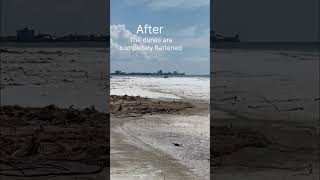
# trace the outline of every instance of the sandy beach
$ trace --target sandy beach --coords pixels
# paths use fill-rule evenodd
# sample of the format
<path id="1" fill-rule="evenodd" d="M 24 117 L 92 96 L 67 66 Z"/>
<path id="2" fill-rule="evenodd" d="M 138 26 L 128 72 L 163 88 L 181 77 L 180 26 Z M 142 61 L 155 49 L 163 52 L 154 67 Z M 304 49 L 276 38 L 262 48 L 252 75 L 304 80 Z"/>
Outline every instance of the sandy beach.
<path id="1" fill-rule="evenodd" d="M 193 77 L 171 78 L 165 79 L 162 77 L 114 77 L 111 80 L 111 94 L 117 94 L 117 96 L 111 95 L 111 175 L 112 179 L 209 179 L 210 175 L 209 120 L 209 78 Z M 134 146 L 135 150 L 127 151 L 128 147 Z M 202 91 L 197 94 L 197 89 L 203 87 Z M 136 156 L 130 156 L 133 152 Z M 198 87 L 193 90 L 192 87 Z M 128 169 L 133 171 L 127 172 Z"/>
<path id="2" fill-rule="evenodd" d="M 37 180 L 50 179 L 58 180 L 91 178 L 98 179 L 105 179 L 109 174 L 109 158 L 108 154 L 109 130 L 109 118 L 107 102 L 108 93 L 107 84 L 107 63 L 108 51 L 104 48 L 83 48 L 75 47 L 71 48 L 53 47 L 8 47 L 0 49 L 1 63 L 1 76 L 0 141 L 1 145 L 0 174 L 0 179 L 33 179 Z"/>
<path id="3" fill-rule="evenodd" d="M 111 94 L 118 95 L 111 97 L 110 101 L 106 98 L 108 93 L 106 72 L 108 52 L 101 48 L 44 48 L 2 48 L 1 53 L 2 66 L 1 87 L 1 104 L 4 109 L 11 109 L 7 112 L 17 114 L 11 118 L 17 119 L 32 114 L 36 114 L 45 111 L 50 107 L 55 107 L 48 120 L 38 119 L 32 116 L 24 121 L 31 126 L 23 126 L 12 133 L 10 129 L 14 126 L 6 121 L 2 122 L 3 137 L 16 142 L 22 132 L 28 132 L 27 138 L 10 151 L 8 158 L 19 148 L 26 149 L 34 144 L 32 140 L 33 134 L 39 130 L 43 131 L 46 136 L 40 138 L 40 147 L 54 146 L 58 143 L 69 147 L 78 146 L 69 142 L 68 137 L 88 136 L 85 133 L 94 133 L 94 129 L 86 125 L 91 119 L 81 122 L 71 122 L 62 114 L 76 113 L 77 116 L 90 110 L 94 110 L 93 116 L 100 113 L 108 118 L 109 111 L 112 115 L 110 123 L 105 123 L 106 126 L 110 125 L 111 161 L 111 175 L 112 179 L 130 178 L 135 179 L 209 179 L 209 114 L 208 110 L 209 94 L 209 78 L 195 77 L 186 78 L 181 83 L 181 78 L 138 78 L 132 77 L 119 79 L 111 77 Z M 2 172 L 16 174 L 10 179 L 23 179 L 21 172 L 25 176 L 38 175 L 37 179 L 51 179 L 86 178 L 104 179 L 108 168 L 95 174 L 85 175 L 80 174 L 70 175 L 63 174 L 68 168 L 67 173 L 87 170 L 91 172 L 99 170 L 101 163 L 96 166 L 81 165 L 71 161 L 74 163 L 59 162 L 59 166 L 66 167 L 66 169 L 47 169 L 44 173 L 41 169 L 30 171 L 8 171 Z M 30 166 L 29 161 L 38 157 L 47 150 L 39 150 L 30 155 L 18 159 L 24 162 L 26 167 Z M 67 148 L 58 152 L 75 159 L 90 157 L 94 151 L 89 151 L 86 156 L 78 156 L 76 152 L 70 154 Z M 106 137 L 93 135 L 94 141 L 88 144 L 86 149 L 94 148 L 94 144 Z M 66 138 L 58 138 L 52 142 L 46 142 L 54 134 L 60 134 Z M 94 127 L 106 130 L 101 121 Z M 50 176 L 40 174 L 50 172 L 61 174 Z M 41 121 L 45 122 L 41 127 L 35 126 Z M 44 161 L 51 165 L 57 163 L 54 161 Z M 107 106 L 111 102 L 110 112 Z M 6 113 L 1 114 L 6 117 L 10 115 Z M 87 143 L 89 139 L 81 139 Z M 55 151 L 51 156 L 56 157 Z"/>
<path id="4" fill-rule="evenodd" d="M 213 158 L 211 176 L 215 179 L 259 179 L 315 179 L 319 178 L 318 135 L 319 121 L 319 58 L 317 51 L 294 50 L 246 49 L 217 49 L 210 52 L 213 54 L 211 90 L 211 111 L 213 115 L 211 121 L 211 150 Z"/>
<path id="5" fill-rule="evenodd" d="M 107 112 L 107 101 L 101 101 L 102 97 L 106 99 L 108 91 L 107 87 L 108 53 L 109 50 L 105 48 L 89 48 L 37 47 L 9 47 L 7 48 L 1 48 L 1 65 L 2 71 L 1 78 L 1 105 L 13 105 L 17 104 L 23 106 L 39 107 L 53 104 L 59 107 L 63 107 L 67 108 L 72 105 L 76 108 L 85 108 L 93 105 L 98 111 Z"/>
<path id="6" fill-rule="evenodd" d="M 111 114 L 110 128 L 111 158 L 111 179 L 209 179 L 209 172 L 214 179 L 282 179 L 317 179 L 319 175 L 319 165 L 317 153 L 317 134 L 319 115 L 319 60 L 316 52 L 256 50 L 211 50 L 214 55 L 211 81 L 205 77 L 163 78 L 112 77 L 110 84 L 110 101 L 106 97 L 106 59 L 108 52 L 101 48 L 72 48 L 66 51 L 58 48 L 1 48 L 1 116 L 9 118 L 8 121 L 1 121 L 1 143 L 17 142 L 7 150 L 0 161 L 4 162 L 14 157 L 28 165 L 30 158 L 35 160 L 47 155 L 45 148 L 53 146 L 51 157 L 89 157 L 93 150 L 79 156 L 76 144 L 70 144 L 69 139 L 77 134 L 82 137 L 95 132 L 98 127 L 90 130 L 89 119 L 79 122 L 74 122 L 72 117 L 80 118 L 90 111 L 94 117 L 99 114 L 106 117 Z M 79 165 L 75 170 L 73 164 L 64 164 L 51 167 L 49 171 L 62 173 L 66 170 L 59 167 L 62 165 L 75 172 L 82 169 L 93 171 L 99 170 L 100 166 Z M 102 180 L 107 172 L 106 171 L 93 175 L 73 175 L 77 178 L 92 177 Z M 51 107 L 52 116 L 48 117 L 42 116 L 41 111 Z M 67 179 L 71 176 L 50 177 L 37 177 L 37 179 Z M 59 134 L 65 138 L 58 138 L 53 142 L 47 142 L 48 137 Z M 32 138 L 35 132 L 45 132 L 39 141 Z M 18 128 L 13 128 L 12 123 L 22 118 L 23 120 Z M 94 135 L 92 142 L 99 141 L 106 137 Z M 21 168 L 16 171 L 2 171 L 2 173 L 22 173 Z M 41 147 L 42 151 L 30 151 L 35 146 Z M 211 142 L 211 162 L 209 162 L 209 141 Z M 98 149 L 93 144 L 88 143 L 87 148 Z M 74 152 L 67 150 L 64 146 L 74 147 Z M 211 95 L 211 116 L 208 108 Z M 26 136 L 25 141 L 17 141 L 22 136 Z M 2 163 L 1 165 L 7 169 L 12 167 Z M 86 127 L 81 134 L 80 129 L 84 124 Z M 24 179 L 15 176 L 10 179 Z M 69 120 L 66 115 L 73 114 Z M 30 119 L 26 114 L 33 114 Z M 57 143 L 68 145 L 56 146 Z M 84 143 L 90 141 L 83 138 Z M 32 172 L 43 173 L 42 170 Z M 110 110 L 106 107 L 110 103 Z M 38 127 L 39 122 L 44 125 Z M 29 170 L 24 174 L 31 174 Z M 211 85 L 211 94 L 208 89 Z"/>
<path id="7" fill-rule="evenodd" d="M 201 115 L 198 110 L 189 103 L 178 101 L 162 101 L 139 98 L 137 99 L 130 97 L 128 98 L 136 100 L 129 100 L 121 101 L 122 108 L 121 113 L 117 109 L 111 116 L 111 175 L 112 179 L 195 179 L 201 179 L 201 175 L 208 177 L 209 173 L 208 128 L 208 122 L 201 118 L 203 114 Z M 142 105 L 136 106 L 137 103 L 145 103 L 151 101 L 147 106 Z M 133 113 L 132 102 L 136 108 Z M 194 127 L 195 122 L 199 123 L 197 127 Z M 166 105 L 160 107 L 158 104 Z M 196 168 L 191 171 L 192 166 Z M 128 108 L 126 104 L 131 104 Z M 202 136 L 207 134 L 207 138 Z M 121 97 L 122 100 L 126 97 Z M 194 114 L 191 116 L 187 115 Z"/>

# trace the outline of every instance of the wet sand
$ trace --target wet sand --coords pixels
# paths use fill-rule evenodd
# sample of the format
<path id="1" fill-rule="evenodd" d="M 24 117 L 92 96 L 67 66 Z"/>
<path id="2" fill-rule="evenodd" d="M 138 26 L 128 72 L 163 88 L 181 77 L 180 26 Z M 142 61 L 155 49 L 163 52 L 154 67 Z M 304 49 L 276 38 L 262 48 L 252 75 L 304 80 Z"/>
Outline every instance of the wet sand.
<path id="1" fill-rule="evenodd" d="M 107 106 L 107 62 L 108 50 L 103 48 L 65 48 L 53 47 L 11 48 L 1 48 L 1 82 L 0 86 L 1 94 L 0 142 L 1 144 L 0 179 L 33 179 L 37 180 L 50 179 L 58 180 L 77 179 L 104 179 L 109 176 L 108 148 L 109 132 L 109 116 Z"/>
<path id="2" fill-rule="evenodd" d="M 241 179 L 251 180 L 256 179 L 267 180 L 271 179 L 278 180 L 289 179 L 300 180 L 311 179 L 315 180 L 319 178 L 319 151 L 318 147 L 319 111 L 319 60 L 317 52 L 288 51 L 281 51 L 262 49 L 256 50 L 244 49 L 240 50 L 234 49 L 218 49 L 213 51 L 211 95 L 211 110 L 212 114 L 211 125 L 212 134 L 211 139 L 211 150 L 213 158 L 211 174 L 213 178 L 226 180 Z"/>
<path id="3" fill-rule="evenodd" d="M 207 102 L 200 101 L 196 102 L 177 100 L 162 100 L 125 96 L 110 96 L 115 102 L 111 102 L 112 115 L 111 116 L 111 173 L 112 179 L 119 179 L 123 178 L 130 179 L 209 179 L 209 125 L 208 106 Z M 122 105 L 121 111 L 119 111 L 120 104 Z M 128 169 L 134 169 L 128 173 Z"/>
<path id="4" fill-rule="evenodd" d="M 52 104 L 62 108 L 67 108 L 72 105 L 76 108 L 83 109 L 94 105 L 98 111 L 107 112 L 108 102 L 101 100 L 107 98 L 108 89 L 107 88 L 107 67 L 108 49 L 102 48 L 64 48 L 54 47 L 50 48 L 42 47 L 37 48 L 1 48 L 1 79 L 0 83 L 1 97 L 1 105 L 16 105 L 34 107 L 43 107 Z"/>
<path id="5" fill-rule="evenodd" d="M 319 169 L 317 149 L 317 136 L 315 128 L 294 122 L 286 121 L 273 121 L 248 119 L 235 114 L 216 110 L 214 123 L 212 128 L 213 134 L 211 141 L 213 144 L 212 154 L 213 160 L 213 169 L 212 176 L 218 179 L 247 179 L 255 179 L 259 176 L 262 179 L 313 179 L 317 179 L 319 174 Z"/>
<path id="6" fill-rule="evenodd" d="M 0 125 L 1 129 L 0 144 L 0 153 L 1 157 L 0 164 L 0 177 L 7 179 L 21 179 L 25 178 L 40 179 L 64 179 L 80 177 L 88 177 L 99 176 L 108 173 L 109 162 L 108 151 L 109 147 L 106 143 L 109 138 L 109 134 L 107 133 L 109 114 L 101 113 L 92 108 L 87 108 L 83 110 L 78 110 L 71 107 L 67 109 L 59 108 L 53 105 L 41 108 L 28 108 L 17 106 L 1 106 L 0 111 Z"/>

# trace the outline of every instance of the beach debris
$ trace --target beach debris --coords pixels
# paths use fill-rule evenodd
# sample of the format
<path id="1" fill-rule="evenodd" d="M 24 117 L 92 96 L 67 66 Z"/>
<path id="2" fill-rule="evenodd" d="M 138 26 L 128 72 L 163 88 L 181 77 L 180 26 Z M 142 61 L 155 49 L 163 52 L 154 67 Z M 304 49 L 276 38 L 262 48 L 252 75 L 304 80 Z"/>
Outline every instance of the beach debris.
<path id="1" fill-rule="evenodd" d="M 40 143 L 40 139 L 38 138 L 41 131 L 42 130 L 43 132 L 43 129 L 40 130 L 36 131 L 35 131 L 32 136 L 30 142 L 20 148 L 11 155 L 14 158 L 22 158 L 31 156 L 35 156 L 37 153 L 38 155 Z"/>
<path id="2" fill-rule="evenodd" d="M 297 108 L 293 108 L 281 110 L 282 111 L 301 111 L 305 109 L 302 107 L 295 107 Z"/>
<path id="3" fill-rule="evenodd" d="M 212 99 L 215 101 L 228 101 L 239 102 L 240 100 L 238 96 L 231 96 L 233 97 L 229 97 L 218 99 Z"/>
<path id="4" fill-rule="evenodd" d="M 253 106 L 249 105 L 248 108 L 252 109 L 256 109 L 268 107 L 266 106 Z"/>
<path id="5" fill-rule="evenodd" d="M 53 60 L 53 58 L 47 57 L 45 58 L 40 58 L 40 60 Z"/>
<path id="6" fill-rule="evenodd" d="M 4 49 L 0 49 L 0 53 L 23 53 L 21 52 L 12 50 Z"/>
<path id="7" fill-rule="evenodd" d="M 85 108 L 83 111 L 88 115 L 93 114 L 98 112 L 95 108 L 95 106 L 91 106 L 90 108 Z"/>
<path id="8" fill-rule="evenodd" d="M 297 98 L 293 98 L 291 99 L 287 99 L 286 102 L 300 101 L 302 99 Z"/>
<path id="9" fill-rule="evenodd" d="M 89 76 L 87 71 L 84 71 L 84 75 L 87 80 L 88 80 Z"/>
<path id="10" fill-rule="evenodd" d="M 73 105 L 69 108 L 60 108 L 54 105 L 38 108 L 15 106 L 0 106 L 0 125 L 1 129 L 0 140 L 0 161 L 1 167 L 7 167 L 0 170 L 0 176 L 26 177 L 51 176 L 87 174 L 92 174 L 100 172 L 108 165 L 106 161 L 108 156 L 107 152 L 109 147 L 106 144 L 109 138 L 109 132 L 107 134 L 109 114 L 97 112 L 93 106 L 83 110 L 76 109 Z M 88 166 L 87 171 L 81 171 L 73 167 L 77 164 L 82 167 Z M 63 125 L 63 120 L 68 120 L 68 125 Z M 73 162 L 71 166 L 66 162 Z"/>
<path id="11" fill-rule="evenodd" d="M 26 61 L 16 62 L 17 63 L 21 63 L 22 64 L 26 63 L 35 64 L 42 64 L 51 63 L 51 60 L 24 60 Z"/>
<path id="12" fill-rule="evenodd" d="M 122 105 L 120 104 L 118 108 L 118 111 L 122 111 Z"/>
<path id="13" fill-rule="evenodd" d="M 280 108 L 274 103 L 274 101 L 269 100 L 265 97 L 261 97 L 264 101 L 264 102 L 268 103 L 274 107 L 278 112 L 280 112 Z"/>
<path id="14" fill-rule="evenodd" d="M 56 54 L 60 56 L 64 53 L 60 50 L 56 51 L 43 51 L 45 50 L 37 51 L 26 51 L 28 50 L 19 51 L 4 49 L 0 49 L 0 53 L 6 53 L 21 54 L 25 53 L 26 54 L 42 54 L 47 55 L 52 54 Z M 74 54 L 72 53 L 67 53 L 70 54 Z"/>
<path id="15" fill-rule="evenodd" d="M 8 83 L 7 86 L 23 86 L 25 84 L 17 83 Z"/>
<path id="16" fill-rule="evenodd" d="M 67 82 L 70 83 L 74 81 L 67 79 L 63 79 L 63 82 Z"/>
<path id="17" fill-rule="evenodd" d="M 212 130 L 212 138 L 213 148 L 214 146 L 212 153 L 216 155 L 216 156 L 220 156 L 229 155 L 240 150 L 244 148 L 250 147 L 255 148 L 263 148 L 269 146 L 272 142 L 268 139 L 262 134 L 256 131 L 255 131 L 248 129 L 242 129 L 234 128 L 231 126 L 222 126 L 220 127 L 213 127 Z"/>
<path id="18" fill-rule="evenodd" d="M 310 162 L 307 166 L 307 172 L 308 170 L 307 174 L 310 175 L 313 173 L 313 168 L 311 163 Z"/>
<path id="19" fill-rule="evenodd" d="M 306 172 L 294 174 L 297 176 L 299 175 L 300 176 L 309 176 L 313 174 L 313 168 L 311 163 L 307 163 L 309 164 L 306 164 L 304 169 L 302 169 Z"/>
<path id="20" fill-rule="evenodd" d="M 85 70 L 78 69 L 75 69 L 71 70 L 71 72 L 85 72 Z"/>
<path id="21" fill-rule="evenodd" d="M 176 143 L 172 143 L 174 146 L 181 147 L 182 145 L 183 144 Z"/>
<path id="22" fill-rule="evenodd" d="M 59 56 L 61 56 L 63 52 L 61 50 L 53 51 L 48 51 L 40 50 L 42 51 L 30 52 L 27 53 L 31 54 L 45 54 L 43 55 L 55 54 Z"/>
<path id="23" fill-rule="evenodd" d="M 136 114 L 147 114 L 152 113 L 150 114 L 157 113 L 169 113 L 182 111 L 193 107 L 190 103 L 177 101 L 166 101 L 154 100 L 137 96 L 130 96 L 126 95 L 122 96 L 111 95 L 110 97 L 111 113 L 115 115 L 123 115 L 135 113 Z"/>

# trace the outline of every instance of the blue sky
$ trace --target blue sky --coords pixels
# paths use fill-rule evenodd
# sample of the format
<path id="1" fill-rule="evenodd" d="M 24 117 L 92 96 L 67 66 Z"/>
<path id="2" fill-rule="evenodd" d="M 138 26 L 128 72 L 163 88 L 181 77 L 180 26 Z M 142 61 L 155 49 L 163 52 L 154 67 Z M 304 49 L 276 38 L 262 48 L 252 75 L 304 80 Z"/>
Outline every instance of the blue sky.
<path id="1" fill-rule="evenodd" d="M 161 69 L 164 71 L 174 71 L 185 72 L 188 74 L 209 74 L 210 61 L 209 42 L 210 21 L 209 0 L 157 0 L 111 0 L 111 28 L 110 32 L 111 36 L 111 71 L 120 70 L 128 72 L 153 72 Z M 143 25 L 148 24 L 155 26 L 164 26 L 163 34 L 151 37 L 172 37 L 178 45 L 183 45 L 183 51 L 148 52 L 134 53 L 118 51 L 117 45 L 124 45 L 129 36 L 135 35 L 137 28 L 139 24 Z"/>

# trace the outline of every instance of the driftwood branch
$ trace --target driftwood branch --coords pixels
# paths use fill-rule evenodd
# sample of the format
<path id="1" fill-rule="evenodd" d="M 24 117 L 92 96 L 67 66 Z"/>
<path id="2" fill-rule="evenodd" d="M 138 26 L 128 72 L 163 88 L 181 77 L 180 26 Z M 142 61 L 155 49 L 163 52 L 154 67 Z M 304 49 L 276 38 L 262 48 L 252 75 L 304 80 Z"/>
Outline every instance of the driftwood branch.
<path id="1" fill-rule="evenodd" d="M 25 174 L 23 170 L 25 170 L 28 168 L 20 168 L 14 167 L 21 172 L 21 174 L 17 174 L 9 173 L 0 172 L 0 176 L 17 177 L 37 177 L 54 176 L 68 176 L 83 175 L 87 175 L 98 174 L 102 172 L 106 167 L 108 167 L 109 162 L 103 162 L 105 163 L 101 164 L 99 168 L 95 170 L 86 172 L 81 171 L 77 172 L 78 171 L 64 172 L 52 172 L 48 173 L 30 174 Z M 12 165 L 9 166 L 13 167 Z M 65 167 L 64 169 L 66 169 Z"/>

